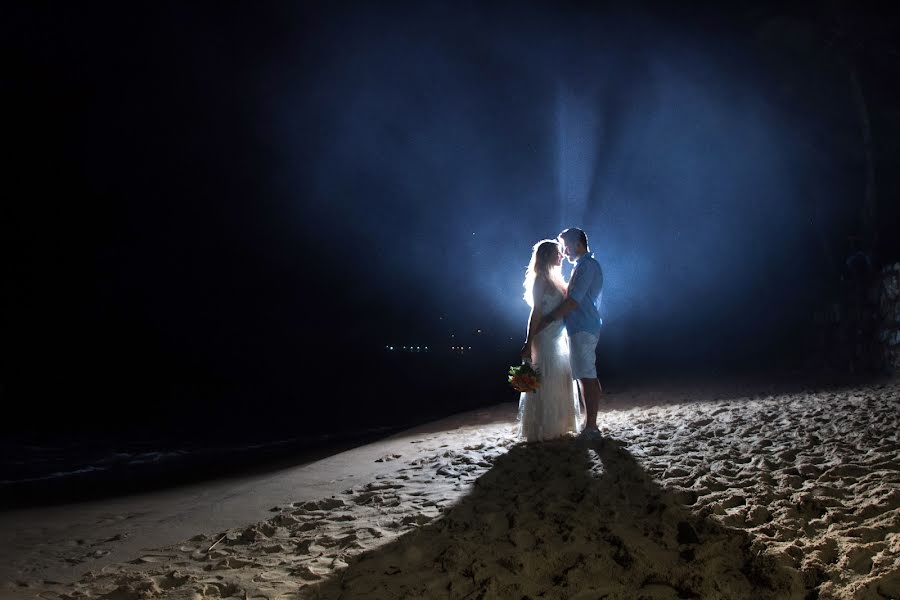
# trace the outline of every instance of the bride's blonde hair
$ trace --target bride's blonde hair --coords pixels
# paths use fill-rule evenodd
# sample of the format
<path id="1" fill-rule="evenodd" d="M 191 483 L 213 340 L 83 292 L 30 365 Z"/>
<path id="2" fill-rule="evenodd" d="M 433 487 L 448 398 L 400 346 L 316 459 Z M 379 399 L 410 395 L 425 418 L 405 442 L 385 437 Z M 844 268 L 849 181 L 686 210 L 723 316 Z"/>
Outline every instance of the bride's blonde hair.
<path id="1" fill-rule="evenodd" d="M 533 289 L 537 278 L 544 278 L 563 293 L 565 289 L 565 283 L 562 274 L 561 266 L 554 264 L 559 253 L 559 246 L 557 240 L 545 239 L 539 241 L 533 245 L 531 258 L 527 267 L 523 286 L 525 290 L 523 297 L 529 306 L 533 306 Z"/>

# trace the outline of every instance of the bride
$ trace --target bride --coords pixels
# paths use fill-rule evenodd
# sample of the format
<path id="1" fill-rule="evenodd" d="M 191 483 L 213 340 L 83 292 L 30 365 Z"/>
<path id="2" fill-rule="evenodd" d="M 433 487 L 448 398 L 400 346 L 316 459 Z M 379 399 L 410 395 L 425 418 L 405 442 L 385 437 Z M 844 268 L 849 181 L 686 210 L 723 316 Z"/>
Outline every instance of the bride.
<path id="1" fill-rule="evenodd" d="M 536 392 L 521 392 L 518 413 L 518 437 L 528 442 L 543 441 L 578 432 L 580 416 L 575 382 L 572 378 L 569 360 L 568 343 L 563 320 L 558 319 L 535 334 L 540 318 L 561 304 L 565 297 L 566 285 L 561 272 L 562 255 L 555 240 L 544 239 L 534 244 L 523 285 L 525 289 L 524 298 L 531 308 L 528 321 L 526 341 L 522 349 L 522 359 L 531 363 L 540 376 L 541 384 Z"/>

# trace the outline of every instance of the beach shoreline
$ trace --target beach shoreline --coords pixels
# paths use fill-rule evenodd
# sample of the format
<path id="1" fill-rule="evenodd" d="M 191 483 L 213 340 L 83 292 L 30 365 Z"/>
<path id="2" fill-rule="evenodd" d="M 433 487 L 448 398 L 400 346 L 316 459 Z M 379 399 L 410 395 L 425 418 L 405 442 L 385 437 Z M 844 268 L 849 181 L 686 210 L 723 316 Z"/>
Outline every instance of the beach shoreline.
<path id="1" fill-rule="evenodd" d="M 76 501 L 40 502 L 33 506 L 13 506 L 0 512 L 0 596 L 34 598 L 33 593 L 19 583 L 27 582 L 17 565 L 31 563 L 27 576 L 67 584 L 89 571 L 129 559 L 147 549 L 177 542 L 187 535 L 240 526 L 266 517 L 271 507 L 277 504 L 314 499 L 335 493 L 349 482 L 362 481 L 369 475 L 378 475 L 394 468 L 391 462 L 382 459 L 405 451 L 411 437 L 508 420 L 515 417 L 515 406 L 509 402 L 490 407 L 468 411 L 432 421 L 386 436 L 375 436 L 311 449 L 294 456 L 285 456 L 273 461 L 255 461 L 212 478 L 202 477 L 197 481 L 184 481 L 176 485 L 151 486 L 132 493 L 101 494 L 98 498 L 74 494 Z"/>
<path id="2" fill-rule="evenodd" d="M 516 405 L 509 402 L 448 417 L 301 465 L 111 499 L 0 513 L 2 594 L 11 598 L 97 597 L 114 592 L 121 598 L 265 597 L 269 598 L 404 597 L 595 597 L 803 598 L 814 592 L 820 598 L 890 598 L 900 594 L 900 387 L 896 377 L 829 388 L 783 389 L 745 384 L 649 386 L 612 391 L 600 421 L 608 441 L 587 449 L 570 440 L 533 445 L 514 441 Z"/>

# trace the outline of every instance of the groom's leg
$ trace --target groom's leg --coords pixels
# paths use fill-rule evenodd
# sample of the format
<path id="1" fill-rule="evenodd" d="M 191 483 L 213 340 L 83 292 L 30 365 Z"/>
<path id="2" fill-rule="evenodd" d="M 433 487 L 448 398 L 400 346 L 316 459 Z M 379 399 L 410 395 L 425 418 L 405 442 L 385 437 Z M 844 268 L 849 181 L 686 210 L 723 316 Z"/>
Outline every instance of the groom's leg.
<path id="1" fill-rule="evenodd" d="M 580 411 L 581 409 L 581 414 L 586 416 L 587 412 L 587 407 L 585 401 L 585 397 L 583 388 L 582 384 L 580 380 L 575 380 L 576 388 L 578 396 Z"/>
<path id="2" fill-rule="evenodd" d="M 578 385 L 585 408 L 585 430 L 597 430 L 597 416 L 601 398 L 601 390 L 596 369 L 596 350 L 598 342 L 598 337 L 586 332 L 576 332 L 570 340 L 570 358 L 573 377 L 578 380 Z"/>
<path id="3" fill-rule="evenodd" d="M 586 418 L 585 429 L 597 429 L 597 418 L 602 392 L 599 380 L 595 378 L 584 378 L 579 380 L 579 384 L 585 404 L 586 410 Z"/>

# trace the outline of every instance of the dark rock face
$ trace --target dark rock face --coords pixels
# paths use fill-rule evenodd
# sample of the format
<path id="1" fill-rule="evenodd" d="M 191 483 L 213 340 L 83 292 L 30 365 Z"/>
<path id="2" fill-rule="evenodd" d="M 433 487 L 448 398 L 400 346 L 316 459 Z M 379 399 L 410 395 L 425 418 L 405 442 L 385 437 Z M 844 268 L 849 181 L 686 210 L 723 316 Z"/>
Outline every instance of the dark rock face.
<path id="1" fill-rule="evenodd" d="M 881 348 L 881 358 L 887 371 L 896 371 L 900 366 L 900 262 L 882 267 L 877 285 L 878 305 L 878 316 L 877 339 Z"/>
<path id="2" fill-rule="evenodd" d="M 812 365 L 826 368 L 832 371 L 857 375 L 890 374 L 900 369 L 900 262 L 884 266 L 880 270 L 872 268 L 863 272 L 859 268 L 849 270 L 842 278 L 839 292 L 825 304 L 819 307 L 812 316 L 815 334 L 809 358 Z"/>

